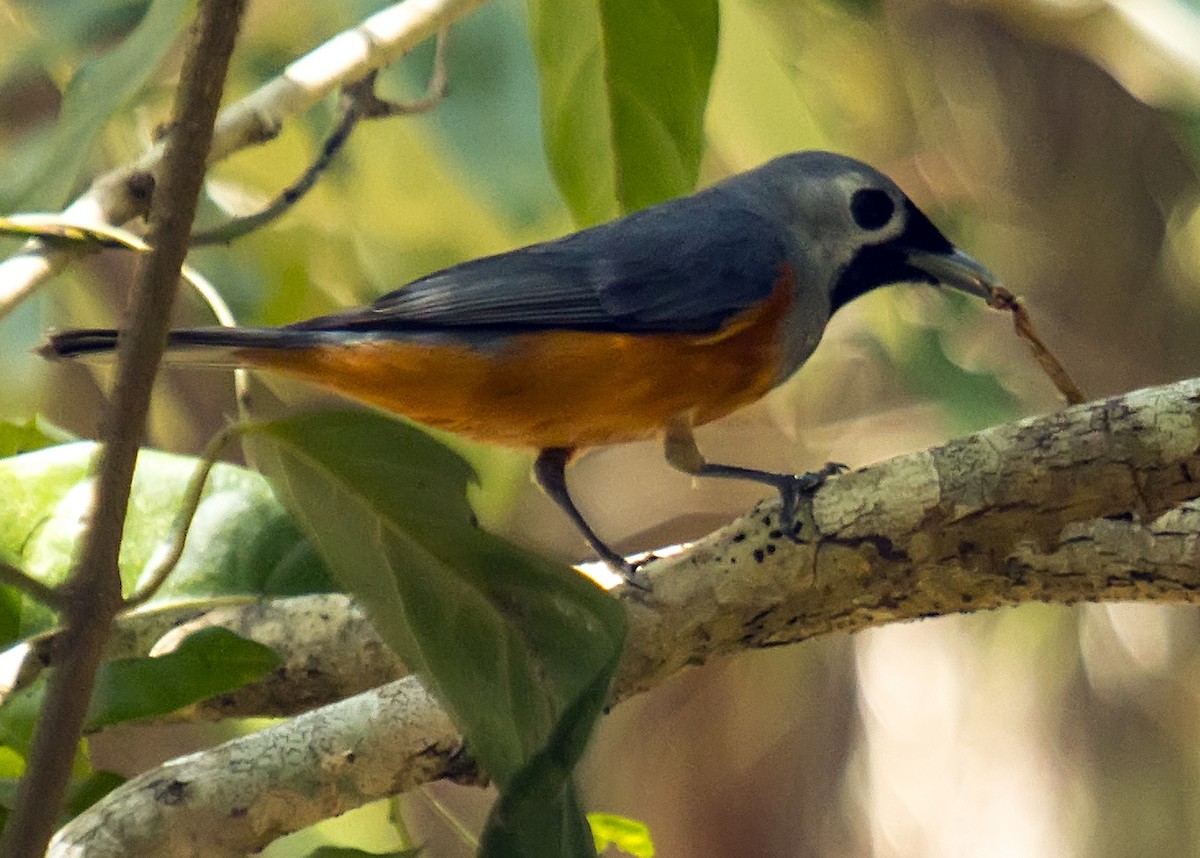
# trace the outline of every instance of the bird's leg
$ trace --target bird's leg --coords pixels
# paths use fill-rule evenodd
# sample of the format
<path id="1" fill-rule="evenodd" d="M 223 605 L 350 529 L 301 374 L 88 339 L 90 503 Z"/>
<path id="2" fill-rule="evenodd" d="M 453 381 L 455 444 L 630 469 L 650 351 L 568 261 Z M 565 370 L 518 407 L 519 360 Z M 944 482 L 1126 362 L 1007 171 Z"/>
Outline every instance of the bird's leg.
<path id="1" fill-rule="evenodd" d="M 678 470 L 694 476 L 741 479 L 763 483 L 773 487 L 779 492 L 782 506 L 780 522 L 782 531 L 790 537 L 794 536 L 796 508 L 801 497 L 816 490 L 830 477 L 846 470 L 846 466 L 838 463 L 827 463 L 819 470 L 796 475 L 708 462 L 698 449 L 690 423 L 678 418 L 667 425 L 664 440 L 664 452 L 668 463 Z"/>
<path id="2" fill-rule="evenodd" d="M 636 567 L 605 543 L 590 526 L 571 498 L 566 482 L 565 468 L 575 451 L 564 446 L 541 449 L 534 464 L 534 473 L 537 484 L 567 515 L 593 550 L 631 585 L 646 590 L 646 585 L 638 579 Z"/>

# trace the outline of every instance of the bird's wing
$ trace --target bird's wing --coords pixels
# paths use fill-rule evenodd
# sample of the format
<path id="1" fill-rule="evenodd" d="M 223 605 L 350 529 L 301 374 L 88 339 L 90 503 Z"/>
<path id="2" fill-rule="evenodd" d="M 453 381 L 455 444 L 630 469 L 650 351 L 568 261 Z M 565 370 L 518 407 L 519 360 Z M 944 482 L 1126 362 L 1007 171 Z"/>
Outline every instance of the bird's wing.
<path id="1" fill-rule="evenodd" d="M 718 330 L 728 319 L 766 299 L 782 273 L 788 250 L 782 231 L 761 217 L 711 195 L 698 195 L 542 244 L 460 264 L 428 276 L 384 296 L 370 306 L 300 323 L 291 327 L 312 330 L 408 331 L 433 329 L 511 331 L 549 329 L 662 332 L 710 332 Z"/>

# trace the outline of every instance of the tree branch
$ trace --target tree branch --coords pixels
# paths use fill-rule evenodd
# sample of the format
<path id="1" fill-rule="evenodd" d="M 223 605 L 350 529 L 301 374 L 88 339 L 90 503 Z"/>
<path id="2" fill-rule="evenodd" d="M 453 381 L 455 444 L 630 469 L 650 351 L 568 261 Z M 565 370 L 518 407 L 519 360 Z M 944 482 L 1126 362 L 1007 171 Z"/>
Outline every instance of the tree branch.
<path id="1" fill-rule="evenodd" d="M 478 8 L 485 0 L 406 0 L 379 12 L 294 61 L 279 76 L 219 113 L 208 162 L 219 161 L 242 149 L 268 141 L 277 135 L 286 118 L 306 111 L 330 93 L 392 63 L 445 26 Z M 89 190 L 63 211 L 64 221 L 74 224 L 123 224 L 145 211 L 164 152 L 164 144 L 159 142 L 132 164 L 121 167 L 95 180 Z M 85 249 L 45 244 L 39 241 L 29 243 L 17 254 L 0 263 L 0 320 Z"/>
<path id="2" fill-rule="evenodd" d="M 57 610 L 61 605 L 62 601 L 58 592 L 20 569 L 0 560 L 0 585 L 11 587 L 50 608 Z"/>
<path id="3" fill-rule="evenodd" d="M 359 122 L 364 119 L 379 119 L 420 114 L 432 111 L 448 93 L 448 77 L 446 67 L 446 45 L 448 41 L 448 28 L 443 28 L 437 35 L 433 70 L 424 95 L 415 101 L 396 103 L 383 100 L 374 91 L 377 72 L 372 72 L 365 78 L 343 88 L 339 106 L 339 118 L 321 146 L 318 156 L 297 181 L 289 186 L 259 212 L 230 220 L 211 229 L 195 232 L 192 237 L 192 247 L 228 243 L 261 228 L 286 214 L 314 187 L 345 145 Z"/>
<path id="4" fill-rule="evenodd" d="M 999 427 L 831 480 L 802 511 L 799 543 L 778 533 L 778 502 L 768 502 L 675 557 L 646 565 L 653 592 L 617 591 L 629 609 L 631 631 L 612 695 L 614 703 L 663 682 L 681 669 L 716 655 L 804 640 L 834 631 L 848 632 L 901 620 L 1039 601 L 1070 603 L 1086 600 L 1200 601 L 1200 380 L 1190 380 Z M 343 788 L 358 802 L 384 797 L 403 785 L 471 772 L 458 741 L 445 734 L 444 714 L 421 694 L 416 679 L 407 678 L 149 773 L 118 789 L 60 831 L 53 855 L 177 855 L 171 832 L 201 831 L 220 819 L 221 855 L 262 848 L 271 838 L 348 809 Z M 297 767 L 279 749 L 318 747 Z M 352 764 L 329 766 L 330 754 L 356 749 Z M 390 740 L 384 720 L 403 724 L 407 739 Z M 404 712 L 391 711 L 391 699 L 404 701 Z M 365 769 L 390 775 L 365 780 Z M 241 762 L 235 775 L 229 769 L 233 754 Z M 115 820 L 137 819 L 117 832 Z M 219 776 L 223 790 L 208 787 Z"/>
<path id="5" fill-rule="evenodd" d="M 305 824 L 337 815 L 379 797 L 403 792 L 428 781 L 450 777 L 473 782 L 477 776 L 453 722 L 416 681 L 408 680 L 367 692 L 205 752 L 176 760 L 130 781 L 58 832 L 49 855 L 95 858 L 99 856 L 153 858 L 214 858 L 244 855 Z"/>
<path id="6" fill-rule="evenodd" d="M 112 620 L 123 605 L 117 562 L 133 472 L 155 375 L 165 343 L 170 312 L 205 169 L 205 163 L 229 60 L 245 0 L 210 0 L 200 4 L 185 54 L 173 128 L 166 143 L 162 175 L 150 214 L 151 251 L 142 258 L 127 335 L 118 352 L 117 380 L 101 433 L 104 440 L 96 465 L 96 490 L 77 565 L 59 592 L 63 601 L 62 660 L 50 677 L 15 806 L 0 841 L 0 853 L 15 858 L 43 855 L 64 797 L 97 670 Z"/>

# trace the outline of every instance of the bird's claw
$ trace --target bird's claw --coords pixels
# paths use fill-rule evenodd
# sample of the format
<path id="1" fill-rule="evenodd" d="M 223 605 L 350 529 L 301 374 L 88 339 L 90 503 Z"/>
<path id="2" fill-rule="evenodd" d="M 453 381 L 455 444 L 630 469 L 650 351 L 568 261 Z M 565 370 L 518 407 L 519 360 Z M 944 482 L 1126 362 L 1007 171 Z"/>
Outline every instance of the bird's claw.
<path id="1" fill-rule="evenodd" d="M 625 558 L 613 559 L 609 561 L 615 572 L 623 579 L 626 584 L 635 589 L 647 593 L 651 591 L 648 576 L 640 572 L 641 567 L 657 557 L 652 553 L 645 557 L 632 562 Z"/>
<path id="2" fill-rule="evenodd" d="M 828 462 L 818 470 L 796 475 L 783 475 L 779 488 L 782 505 L 780 520 L 781 531 L 794 539 L 796 538 L 796 509 L 802 496 L 811 494 L 819 488 L 831 477 L 850 470 L 847 465 L 840 463 Z"/>

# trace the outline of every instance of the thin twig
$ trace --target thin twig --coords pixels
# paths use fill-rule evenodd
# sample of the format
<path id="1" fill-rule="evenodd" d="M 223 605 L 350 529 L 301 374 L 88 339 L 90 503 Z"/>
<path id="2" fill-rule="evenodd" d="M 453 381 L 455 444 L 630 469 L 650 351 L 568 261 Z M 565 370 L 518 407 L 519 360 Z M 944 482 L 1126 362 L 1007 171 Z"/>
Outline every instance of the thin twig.
<path id="1" fill-rule="evenodd" d="M 422 785 L 419 792 L 435 813 L 459 839 L 463 843 L 473 850 L 477 850 L 479 845 L 478 840 L 455 814 L 433 795 L 427 785 Z"/>
<path id="2" fill-rule="evenodd" d="M 1019 337 L 1026 343 L 1035 359 L 1069 405 L 1077 405 L 1086 401 L 1086 397 L 1059 361 L 1045 345 L 1037 333 L 1027 309 L 1022 301 L 1006 288 L 999 286 L 993 286 L 987 303 L 991 308 L 1009 311 L 1013 317 L 1014 328 Z"/>
<path id="3" fill-rule="evenodd" d="M 58 591 L 50 587 L 16 567 L 0 561 L 0 584 L 14 588 L 33 599 L 51 608 L 57 610 L 62 607 L 63 599 Z"/>
<path id="4" fill-rule="evenodd" d="M 448 78 L 445 59 L 445 46 L 448 40 L 448 28 L 443 28 L 437 36 L 433 71 L 424 96 L 415 101 L 398 103 L 382 99 L 373 91 L 378 71 L 373 71 L 362 80 L 344 87 L 340 101 L 338 121 L 323 143 L 317 157 L 297 181 L 283 191 L 262 210 L 251 215 L 234 219 L 211 229 L 197 231 L 192 237 L 192 247 L 229 243 L 258 229 L 279 218 L 299 202 L 316 184 L 345 145 L 360 120 L 420 114 L 433 110 L 448 92 Z"/>
<path id="5" fill-rule="evenodd" d="M 432 72 L 424 95 L 419 99 L 403 102 L 395 102 L 380 98 L 374 91 L 373 85 L 374 75 L 369 76 L 363 80 L 346 88 L 347 93 L 354 89 L 356 100 L 360 101 L 366 119 L 375 119 L 422 114 L 434 110 L 449 92 L 446 54 L 449 41 L 448 25 L 439 31 L 435 44 L 435 53 Z"/>
<path id="6" fill-rule="evenodd" d="M 201 2 L 186 46 L 172 132 L 166 142 L 162 166 L 150 213 L 150 243 L 154 249 L 143 257 L 126 336 L 118 351 L 117 382 L 102 427 L 103 446 L 97 460 L 94 499 L 77 564 L 63 587 L 63 660 L 50 676 L 14 807 L 0 841 L 0 856 L 26 858 L 44 855 L 66 792 L 98 668 L 113 619 L 123 605 L 118 557 L 140 439 L 143 433 L 152 385 L 163 351 L 172 306 L 203 179 L 219 103 L 245 0 L 207 0 Z"/>
<path id="7" fill-rule="evenodd" d="M 220 112 L 208 161 L 219 161 L 244 148 L 262 144 L 281 128 L 286 118 L 304 112 L 335 90 L 391 63 L 453 21 L 465 17 L 486 0 L 403 0 L 374 14 L 356 26 L 337 35 L 288 66 L 280 75 Z M 143 212 L 163 156 L 163 143 L 157 143 L 137 160 L 100 177 L 62 213 L 71 223 L 124 223 Z M 0 319 L 10 312 L 81 253 L 78 244 L 65 249 L 46 246 L 44 242 L 34 240 L 0 264 Z"/>
<path id="8" fill-rule="evenodd" d="M 181 557 L 209 475 L 218 458 L 229 442 L 240 430 L 237 425 L 229 425 L 218 432 L 207 444 L 185 490 L 180 507 L 172 526 L 172 532 L 161 556 L 154 560 L 141 575 L 134 593 L 125 599 L 123 610 L 127 611 L 135 609 L 150 600 L 163 585 Z"/>

